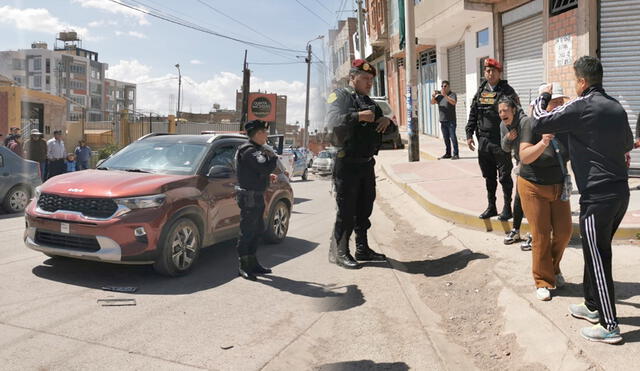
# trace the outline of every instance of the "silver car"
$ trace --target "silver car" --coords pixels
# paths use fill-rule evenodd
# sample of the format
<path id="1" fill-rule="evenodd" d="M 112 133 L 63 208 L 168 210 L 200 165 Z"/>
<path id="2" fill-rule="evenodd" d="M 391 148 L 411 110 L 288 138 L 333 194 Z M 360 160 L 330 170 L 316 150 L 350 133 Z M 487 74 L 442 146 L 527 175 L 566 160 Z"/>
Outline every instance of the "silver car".
<path id="1" fill-rule="evenodd" d="M 0 146 L 0 200 L 2 203 L 2 208 L 9 213 L 17 213 L 23 211 L 32 197 L 35 188 L 41 184 L 39 163 L 24 159 L 17 155 L 6 147 Z"/>
<path id="2" fill-rule="evenodd" d="M 312 161 L 312 173 L 317 174 L 330 174 L 333 172 L 333 168 L 335 156 L 335 152 L 325 151 L 321 151 L 316 158 Z"/>

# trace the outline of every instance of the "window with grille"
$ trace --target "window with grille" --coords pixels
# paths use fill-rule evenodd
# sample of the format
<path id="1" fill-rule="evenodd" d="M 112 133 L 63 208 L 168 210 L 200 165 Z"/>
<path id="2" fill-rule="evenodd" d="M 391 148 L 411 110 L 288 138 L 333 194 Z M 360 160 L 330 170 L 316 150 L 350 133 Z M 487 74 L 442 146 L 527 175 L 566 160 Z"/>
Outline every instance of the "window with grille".
<path id="1" fill-rule="evenodd" d="M 577 7 L 578 5 L 578 0 L 551 0 L 550 2 L 551 10 L 550 8 L 550 13 L 552 16 L 557 15 L 569 10 Z"/>

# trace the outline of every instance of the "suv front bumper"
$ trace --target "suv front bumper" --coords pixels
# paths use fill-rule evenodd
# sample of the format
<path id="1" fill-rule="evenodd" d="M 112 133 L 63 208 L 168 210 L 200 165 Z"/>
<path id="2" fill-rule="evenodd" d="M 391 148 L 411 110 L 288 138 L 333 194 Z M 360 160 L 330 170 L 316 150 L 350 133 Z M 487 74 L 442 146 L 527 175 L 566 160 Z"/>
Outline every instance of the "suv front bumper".
<path id="1" fill-rule="evenodd" d="M 62 256 L 90 260 L 122 263 L 122 250 L 119 244 L 110 238 L 103 236 L 95 236 L 100 248 L 96 251 L 91 252 L 40 243 L 36 242 L 36 227 L 29 227 L 25 230 L 24 237 L 24 241 L 27 247 L 40 252 L 51 255 Z M 135 262 L 139 264 L 144 262 Z"/>

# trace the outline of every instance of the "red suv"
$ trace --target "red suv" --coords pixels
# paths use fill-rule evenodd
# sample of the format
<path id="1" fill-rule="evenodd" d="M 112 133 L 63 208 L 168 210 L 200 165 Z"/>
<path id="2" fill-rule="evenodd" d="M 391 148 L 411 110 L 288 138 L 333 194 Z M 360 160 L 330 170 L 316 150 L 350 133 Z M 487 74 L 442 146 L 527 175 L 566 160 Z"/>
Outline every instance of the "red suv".
<path id="1" fill-rule="evenodd" d="M 68 173 L 52 178 L 36 189 L 36 195 L 25 211 L 26 225 L 24 240 L 28 247 L 50 256 L 61 256 L 118 263 L 154 264 L 156 271 L 165 275 L 176 276 L 186 273 L 194 264 L 202 247 L 238 237 L 240 211 L 235 200 L 236 175 L 234 158 L 237 148 L 248 139 L 241 135 L 166 135 L 150 134 L 129 145 L 100 164 L 97 169 Z M 293 193 L 287 177 L 279 166 L 271 177 L 271 183 L 265 194 L 266 242 L 279 243 L 286 237 L 293 200 Z"/>

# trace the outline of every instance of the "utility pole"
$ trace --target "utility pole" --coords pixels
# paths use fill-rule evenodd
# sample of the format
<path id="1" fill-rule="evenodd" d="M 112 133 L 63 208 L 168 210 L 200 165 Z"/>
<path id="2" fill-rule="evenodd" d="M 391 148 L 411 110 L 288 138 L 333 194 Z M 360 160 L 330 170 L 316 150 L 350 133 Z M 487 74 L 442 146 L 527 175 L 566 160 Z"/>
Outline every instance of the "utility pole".
<path id="1" fill-rule="evenodd" d="M 357 17 L 358 25 L 358 45 L 360 53 L 360 58 L 365 60 L 365 42 L 366 38 L 364 28 L 364 16 L 362 4 L 364 0 L 357 0 L 358 9 L 357 11 L 358 19 Z"/>
<path id="2" fill-rule="evenodd" d="M 180 66 L 181 65 L 177 64 L 174 66 L 177 68 L 179 75 L 178 97 L 177 104 L 177 108 L 176 115 L 178 119 L 180 118 L 181 92 L 181 75 Z"/>
<path id="3" fill-rule="evenodd" d="M 310 87 L 310 76 L 311 68 L 312 48 L 310 42 L 307 45 L 307 55 L 306 59 L 307 67 L 306 95 L 305 112 L 305 119 L 304 127 L 305 129 L 304 134 L 304 138 L 303 145 L 304 143 L 304 148 L 308 148 L 309 134 L 308 132 L 309 128 L 309 109 Z"/>
<path id="4" fill-rule="evenodd" d="M 248 120 L 248 107 L 250 84 L 250 71 L 248 67 L 247 60 L 247 50 L 245 50 L 243 69 L 242 97 L 241 118 L 240 122 L 241 128 L 240 126 L 240 131 L 244 130 L 244 126 Z"/>
<path id="5" fill-rule="evenodd" d="M 413 88 L 416 82 L 416 63 L 415 32 L 414 1 L 405 1 L 404 7 L 405 13 L 405 45 L 406 57 L 405 61 L 406 83 L 406 98 L 407 120 L 409 140 L 408 147 L 408 160 L 412 162 L 420 160 L 418 129 L 417 125 L 418 121 L 416 114 L 417 110 L 417 100 L 414 100 Z"/>

